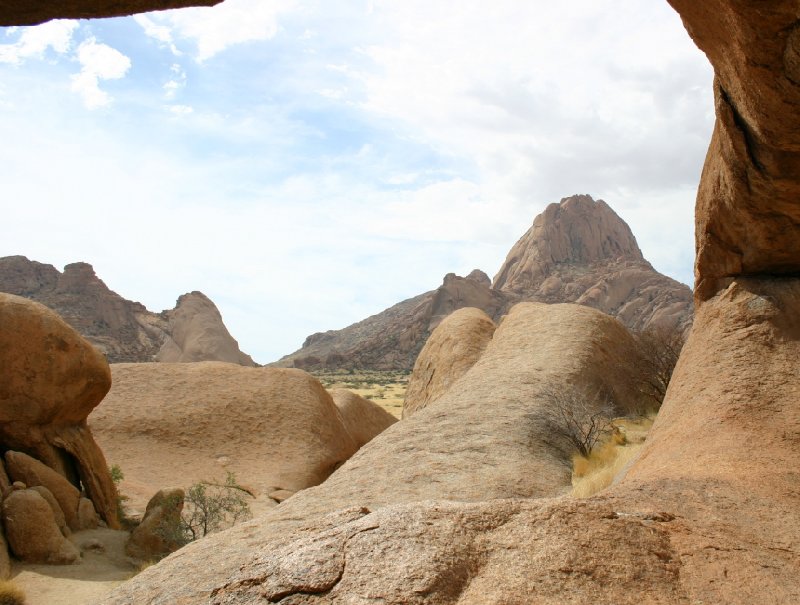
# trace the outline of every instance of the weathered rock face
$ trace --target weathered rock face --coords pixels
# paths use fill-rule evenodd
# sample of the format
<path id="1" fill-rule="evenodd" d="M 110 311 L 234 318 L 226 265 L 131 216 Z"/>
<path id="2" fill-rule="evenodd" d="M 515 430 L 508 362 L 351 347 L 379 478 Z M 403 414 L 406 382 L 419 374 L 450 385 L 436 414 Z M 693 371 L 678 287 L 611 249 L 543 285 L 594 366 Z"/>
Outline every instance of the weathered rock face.
<path id="1" fill-rule="evenodd" d="M 590 266 L 596 262 L 623 260 L 640 261 L 645 260 L 630 229 L 603 200 L 595 202 L 589 195 L 577 195 L 566 199 L 557 204 L 550 204 L 543 213 L 536 217 L 532 226 L 512 248 L 493 282 L 494 288 L 521 294 L 532 294 L 536 292 L 541 282 L 562 265 Z"/>
<path id="2" fill-rule="evenodd" d="M 35 25 L 52 19 L 65 18 L 80 19 L 124 16 L 140 12 L 197 6 L 213 6 L 223 0 L 69 0 L 56 3 L 44 2 L 21 2 L 14 0 L 0 0 L 0 26 L 21 25 Z"/>
<path id="3" fill-rule="evenodd" d="M 683 331 L 691 324 L 692 294 L 688 287 L 659 273 L 645 260 L 628 226 L 602 200 L 595 202 L 589 195 L 577 195 L 549 205 L 512 249 L 492 285 L 485 273 L 476 270 L 464 278 L 449 273 L 438 289 L 400 303 L 381 313 L 341 330 L 315 334 L 308 338 L 301 349 L 283 358 L 274 365 L 305 367 L 392 369 L 410 370 L 429 335 L 444 318 L 457 309 L 471 307 L 481 309 L 495 322 L 520 300 L 553 303 L 573 302 L 595 308 L 616 317 L 631 329 L 640 330 L 650 327 L 676 328 Z"/>
<path id="4" fill-rule="evenodd" d="M 507 302 L 503 294 L 492 291 L 487 274 L 475 269 L 467 278 L 448 273 L 439 288 L 402 302 L 380 313 L 341 330 L 319 333 L 309 336 L 301 349 L 283 358 L 274 365 L 281 366 L 343 368 L 365 368 L 382 370 L 411 369 L 417 356 L 429 334 L 448 314 L 457 309 L 467 307 L 477 307 L 483 309 L 492 316 L 498 316 L 507 310 Z"/>
<path id="5" fill-rule="evenodd" d="M 97 277 L 92 266 L 86 263 L 67 264 L 62 274 L 52 266 L 29 260 L 22 256 L 0 257 L 0 291 L 32 299 L 51 308 L 103 353 L 111 362 L 182 361 L 218 360 L 250 366 L 256 365 L 250 357 L 239 350 L 238 344 L 228 332 L 216 307 L 206 296 L 199 292 L 193 292 L 179 297 L 176 308 L 158 314 L 148 311 L 141 303 L 129 301 L 112 291 Z"/>
<path id="6" fill-rule="evenodd" d="M 419 505 L 418 501 L 440 498 L 462 502 L 559 494 L 569 488 L 570 472 L 562 457 L 538 440 L 529 414 L 541 403 L 538 397 L 544 387 L 565 384 L 592 387 L 602 384 L 624 401 L 627 381 L 623 367 L 630 335 L 618 321 L 593 309 L 579 306 L 521 303 L 510 311 L 477 363 L 436 402 L 388 429 L 361 449 L 322 485 L 299 492 L 259 520 L 234 528 L 221 539 L 215 536 L 181 550 L 121 589 L 107 602 L 122 603 L 135 596 L 147 602 L 208 602 L 212 591 L 221 589 L 210 602 L 253 602 L 252 590 L 261 590 L 275 601 L 281 596 L 311 600 L 317 592 L 323 601 L 340 581 L 343 559 L 351 560 L 350 548 L 363 539 L 374 552 L 356 567 L 364 592 L 350 584 L 340 596 L 353 601 L 384 598 L 393 603 L 448 602 L 444 591 L 464 587 L 486 553 L 473 554 L 470 547 L 480 548 L 481 535 L 461 532 L 465 524 L 485 532 L 507 523 L 519 509 L 503 505 L 493 519 L 470 513 L 470 504 Z M 443 527 L 440 533 L 428 533 L 433 516 Z M 370 515 L 374 508 L 417 501 L 415 505 L 391 507 Z M 243 582 L 231 587 L 247 574 L 253 578 L 249 588 Z M 382 570 L 371 563 L 379 559 L 386 567 Z M 513 537 L 497 537 L 511 546 Z M 273 573 L 280 567 L 291 572 Z M 280 561 L 272 556 L 280 551 Z"/>
<path id="7" fill-rule="evenodd" d="M 454 312 L 441 322 L 431 335 L 419 355 L 409 380 L 403 407 L 403 418 L 407 418 L 416 411 L 425 407 L 440 397 L 477 362 L 491 340 L 495 330 L 495 324 L 482 310 L 474 308 L 464 308 Z"/>
<path id="8" fill-rule="evenodd" d="M 99 518 L 92 502 L 93 501 L 81 496 L 78 507 L 78 529 L 81 530 L 96 529 L 99 525 Z"/>
<path id="9" fill-rule="evenodd" d="M 49 504 L 52 511 L 55 523 L 59 530 L 65 537 L 70 535 L 71 531 L 67 524 L 63 511 L 55 497 L 51 491 L 42 485 L 36 485 L 28 487 L 29 490 L 36 491 Z"/>
<path id="10" fill-rule="evenodd" d="M 595 310 L 575 305 L 550 305 L 523 302 L 511 309 L 478 361 L 434 403 L 393 426 L 363 448 L 325 483 L 325 487 L 300 492 L 291 499 L 296 510 L 305 505 L 311 511 L 329 511 L 343 505 L 375 505 L 433 498 L 465 500 L 519 496 L 531 497 L 562 493 L 570 483 L 570 470 L 561 453 L 541 444 L 531 415 L 541 403 L 540 395 L 548 386 L 569 385 L 593 390 L 603 385 L 624 406 L 630 402 L 629 377 L 625 370 L 632 344 L 630 334 L 619 322 Z"/>
<path id="11" fill-rule="evenodd" d="M 52 564 L 71 564 L 80 559 L 80 551 L 63 536 L 58 526 L 51 506 L 45 498 L 34 489 L 14 490 L 3 502 L 2 508 L 5 531 L 10 548 L 16 557 L 25 562 Z"/>
<path id="12" fill-rule="evenodd" d="M 493 288 L 502 292 L 511 300 L 532 300 L 549 303 L 573 302 L 595 308 L 616 317 L 631 329 L 641 330 L 650 326 L 684 329 L 691 323 L 692 295 L 688 287 L 657 272 L 644 258 L 628 225 L 602 200 L 594 201 L 589 195 L 576 195 L 549 205 L 511 250 L 493 282 Z"/>
<path id="13" fill-rule="evenodd" d="M 96 444 L 86 424 L 87 415 L 102 399 L 110 387 L 110 371 L 104 357 L 53 312 L 42 305 L 20 297 L 0 293 L 0 373 L 0 443 L 3 449 L 23 452 L 40 461 L 74 486 L 82 485 L 105 521 L 112 527 L 117 527 L 115 498 L 116 494 L 103 454 Z"/>
<path id="14" fill-rule="evenodd" d="M 394 416 L 372 401 L 345 389 L 331 389 L 329 392 L 341 415 L 344 425 L 356 444 L 360 448 L 397 421 Z"/>
<path id="15" fill-rule="evenodd" d="M 8 579 L 11 574 L 11 560 L 7 541 L 5 535 L 5 531 L 0 531 L 0 579 Z"/>
<path id="16" fill-rule="evenodd" d="M 168 323 L 166 331 L 168 335 L 154 361 L 169 362 L 189 362 L 213 360 L 230 362 L 245 366 L 255 366 L 251 357 L 241 352 L 237 343 L 224 326 L 221 315 L 213 302 L 200 292 L 196 291 L 179 297 L 175 309 L 164 312 Z"/>
<path id="17" fill-rule="evenodd" d="M 234 472 L 238 482 L 260 494 L 268 494 L 278 488 L 295 491 L 320 483 L 357 450 L 357 445 L 346 429 L 340 413 L 330 396 L 316 379 L 302 371 L 293 369 L 250 368 L 217 362 L 202 362 L 189 364 L 116 364 L 112 365 L 113 385 L 107 397 L 89 418 L 90 426 L 109 460 L 120 465 L 125 473 L 124 490 L 134 508 L 141 507 L 161 485 L 188 487 L 199 480 L 224 480 L 226 471 Z"/>
<path id="18" fill-rule="evenodd" d="M 185 494 L 182 488 L 173 488 L 158 491 L 148 502 L 142 521 L 132 532 L 125 548 L 127 554 L 131 557 L 145 561 L 157 560 L 180 548 L 181 544 L 176 531 L 179 526 L 184 503 Z"/>
<path id="19" fill-rule="evenodd" d="M 256 587 L 269 596 L 290 596 L 295 603 L 342 602 L 380 597 L 391 603 L 588 603 L 719 603 L 746 604 L 762 600 L 789 605 L 800 599 L 797 579 L 800 509 L 793 461 L 800 453 L 800 410 L 796 404 L 800 380 L 796 370 L 800 352 L 800 280 L 742 279 L 701 306 L 662 411 L 641 456 L 621 482 L 603 494 L 580 502 L 565 499 L 509 500 L 477 503 L 429 502 L 387 507 L 373 512 L 352 507 L 289 533 L 269 551 L 253 555 L 248 564 L 216 588 L 211 604 L 252 603 Z M 320 560 L 319 568 L 303 564 Z"/>
<path id="20" fill-rule="evenodd" d="M 679 12 L 693 40 L 706 53 L 715 71 L 714 86 L 717 118 L 698 193 L 696 212 L 696 291 L 700 300 L 705 300 L 727 286 L 730 277 L 741 275 L 797 275 L 800 270 L 800 123 L 800 28 L 797 4 L 792 0 L 763 3 L 728 0 L 697 2 L 690 0 L 670 0 L 670 4 Z"/>

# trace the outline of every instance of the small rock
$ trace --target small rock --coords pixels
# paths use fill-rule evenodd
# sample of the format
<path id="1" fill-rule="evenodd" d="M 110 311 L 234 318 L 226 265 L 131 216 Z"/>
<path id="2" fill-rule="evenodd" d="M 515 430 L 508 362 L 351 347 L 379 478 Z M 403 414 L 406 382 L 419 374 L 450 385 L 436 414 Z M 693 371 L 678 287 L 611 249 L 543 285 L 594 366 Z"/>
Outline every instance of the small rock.
<path id="1" fill-rule="evenodd" d="M 140 524 L 133 531 L 125 548 L 127 554 L 131 557 L 141 560 L 148 560 L 159 559 L 183 546 L 177 531 L 180 524 L 180 518 L 184 503 L 184 490 L 180 488 L 162 489 L 154 495 L 148 503 L 145 514 Z"/>
<path id="2" fill-rule="evenodd" d="M 69 536 L 71 532 L 66 523 L 64 514 L 52 493 L 45 486 L 32 486 L 30 489 L 39 493 L 48 503 L 53 511 L 55 520 L 61 532 L 65 537 Z"/>
<path id="3" fill-rule="evenodd" d="M 93 504 L 89 499 L 82 497 L 79 502 L 77 519 L 78 529 L 82 530 L 89 529 L 96 529 L 99 525 L 99 518 Z"/>

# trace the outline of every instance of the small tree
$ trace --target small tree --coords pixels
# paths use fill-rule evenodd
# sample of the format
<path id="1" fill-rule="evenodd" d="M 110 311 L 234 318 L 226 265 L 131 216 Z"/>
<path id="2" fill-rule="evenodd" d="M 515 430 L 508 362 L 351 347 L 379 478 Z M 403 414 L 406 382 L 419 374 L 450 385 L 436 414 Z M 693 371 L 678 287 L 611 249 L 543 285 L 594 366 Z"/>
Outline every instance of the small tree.
<path id="1" fill-rule="evenodd" d="M 237 484 L 234 474 L 229 472 L 224 483 L 217 483 L 206 481 L 201 481 L 191 486 L 186 493 L 183 512 L 181 518 L 181 530 L 185 542 L 193 541 L 208 534 L 231 526 L 238 522 L 251 517 L 251 512 L 245 496 L 250 494 L 246 489 Z"/>
<path id="2" fill-rule="evenodd" d="M 685 341 L 682 331 L 676 328 L 652 327 L 634 334 L 635 343 L 637 350 L 636 378 L 639 384 L 638 390 L 644 401 L 648 403 L 648 407 L 659 408 L 663 401 L 675 367 Z"/>
<path id="3" fill-rule="evenodd" d="M 593 449 L 602 438 L 613 431 L 612 419 L 615 407 L 610 397 L 605 396 L 600 390 L 591 395 L 573 387 L 566 387 L 562 389 L 548 388 L 540 393 L 540 407 L 532 414 L 544 441 L 567 453 L 575 450 L 583 456 L 588 457 Z"/>
<path id="4" fill-rule="evenodd" d="M 115 489 L 116 507 L 117 517 L 123 528 L 129 529 L 133 527 L 134 523 L 127 515 L 125 504 L 130 498 L 120 492 L 120 484 L 124 479 L 124 474 L 121 468 L 118 464 L 113 464 L 109 469 L 109 473 Z"/>

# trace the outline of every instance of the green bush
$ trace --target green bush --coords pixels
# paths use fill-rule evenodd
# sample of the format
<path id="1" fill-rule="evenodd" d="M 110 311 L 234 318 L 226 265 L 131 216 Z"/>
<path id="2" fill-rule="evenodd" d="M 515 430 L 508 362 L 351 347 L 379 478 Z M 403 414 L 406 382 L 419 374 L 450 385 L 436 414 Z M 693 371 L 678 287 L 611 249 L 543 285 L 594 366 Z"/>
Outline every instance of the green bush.
<path id="1" fill-rule="evenodd" d="M 119 465 L 113 464 L 109 469 L 110 475 L 115 487 L 116 497 L 116 506 L 117 516 L 122 526 L 127 529 L 132 529 L 135 525 L 135 521 L 129 518 L 125 509 L 125 504 L 129 499 L 129 497 L 121 493 L 119 486 L 124 477 L 124 473 Z"/>
<path id="2" fill-rule="evenodd" d="M 224 483 L 201 481 L 191 486 L 186 493 L 180 528 L 184 543 L 191 542 L 208 534 L 231 526 L 240 521 L 248 519 L 252 516 L 246 497 L 250 495 L 248 491 L 237 483 L 234 474 L 229 472 Z"/>

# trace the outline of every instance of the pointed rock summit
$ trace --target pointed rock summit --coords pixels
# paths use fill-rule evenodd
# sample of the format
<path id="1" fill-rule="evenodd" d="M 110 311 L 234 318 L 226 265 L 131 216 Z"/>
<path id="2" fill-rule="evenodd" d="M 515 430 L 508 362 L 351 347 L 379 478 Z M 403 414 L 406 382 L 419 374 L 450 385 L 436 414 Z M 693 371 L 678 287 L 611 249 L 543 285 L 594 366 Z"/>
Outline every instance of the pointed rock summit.
<path id="1" fill-rule="evenodd" d="M 545 211 L 536 217 L 532 226 L 512 248 L 492 284 L 495 289 L 524 295 L 536 293 L 544 280 L 552 274 L 569 267 L 586 267 L 601 263 L 612 263 L 624 261 L 645 262 L 635 238 L 628 225 L 602 200 L 594 201 L 590 195 L 576 195 L 549 205 Z"/>
<path id="2" fill-rule="evenodd" d="M 231 362 L 246 366 L 255 365 L 251 357 L 240 351 L 237 341 L 231 336 L 224 324 L 220 313 L 215 304 L 201 292 L 194 291 L 179 297 L 175 308 L 161 314 L 167 321 L 167 336 L 156 357 L 156 361 L 169 362 L 187 362 L 217 360 Z"/>
<path id="3" fill-rule="evenodd" d="M 23 256 L 0 257 L 0 291 L 32 299 L 52 309 L 103 353 L 111 363 L 161 361 L 223 361 L 248 366 L 256 365 L 250 357 L 239 350 L 238 344 L 229 333 L 216 306 L 201 292 L 193 292 L 180 297 L 175 308 L 158 314 L 149 311 L 140 303 L 127 300 L 112 290 L 98 277 L 91 264 L 80 262 L 66 265 L 62 274 L 54 266 L 30 260 Z"/>
<path id="4" fill-rule="evenodd" d="M 475 306 L 497 322 L 516 302 L 577 303 L 592 307 L 618 318 L 630 329 L 639 330 L 652 326 L 673 327 L 683 330 L 691 323 L 693 304 L 689 287 L 659 273 L 645 260 L 629 227 L 605 202 L 586 195 L 575 195 L 549 205 L 514 246 L 492 282 L 484 272 L 476 269 L 465 278 L 449 272 L 439 288 L 402 302 L 376 315 L 341 330 L 318 333 L 308 337 L 301 349 L 281 359 L 276 365 L 315 368 L 411 369 L 428 336 L 445 318 L 458 309 Z"/>

